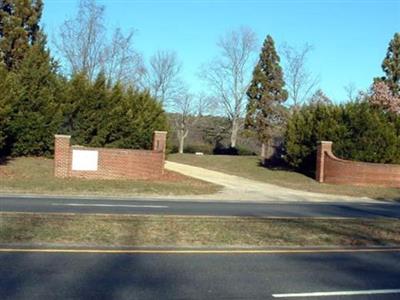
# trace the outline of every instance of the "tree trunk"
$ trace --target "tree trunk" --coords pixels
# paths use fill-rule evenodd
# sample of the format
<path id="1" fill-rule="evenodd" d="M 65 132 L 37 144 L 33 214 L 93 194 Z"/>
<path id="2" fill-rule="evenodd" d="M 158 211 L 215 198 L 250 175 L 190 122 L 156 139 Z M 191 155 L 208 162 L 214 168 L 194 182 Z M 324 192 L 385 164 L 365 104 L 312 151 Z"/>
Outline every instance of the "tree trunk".
<path id="1" fill-rule="evenodd" d="M 182 129 L 177 131 L 177 135 L 179 144 L 179 149 L 178 149 L 180 154 L 183 154 L 184 150 L 184 146 L 185 138 L 186 138 L 188 134 L 188 130 L 184 130 Z"/>
<path id="2" fill-rule="evenodd" d="M 267 162 L 272 160 L 275 154 L 275 149 L 274 147 L 272 138 L 266 142 L 262 143 L 261 150 L 261 159 L 263 166 Z"/>
<path id="3" fill-rule="evenodd" d="M 182 154 L 183 154 L 184 148 L 184 139 L 183 134 L 179 139 L 179 153 Z"/>
<path id="4" fill-rule="evenodd" d="M 264 143 L 262 143 L 261 148 L 261 162 L 263 166 L 265 164 L 266 150 L 266 144 Z"/>
<path id="5" fill-rule="evenodd" d="M 232 127 L 231 138 L 231 142 L 230 146 L 233 148 L 237 147 L 236 146 L 237 139 L 239 128 L 239 123 L 237 119 L 236 118 L 232 120 Z"/>

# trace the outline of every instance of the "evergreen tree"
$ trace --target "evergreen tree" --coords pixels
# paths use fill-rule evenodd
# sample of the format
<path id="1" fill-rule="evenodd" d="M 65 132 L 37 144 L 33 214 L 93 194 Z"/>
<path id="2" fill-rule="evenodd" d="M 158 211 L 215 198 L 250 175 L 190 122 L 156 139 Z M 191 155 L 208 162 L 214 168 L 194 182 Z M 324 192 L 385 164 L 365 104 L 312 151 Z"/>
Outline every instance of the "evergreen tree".
<path id="1" fill-rule="evenodd" d="M 325 140 L 332 141 L 335 155 L 341 158 L 360 161 L 382 163 L 400 163 L 400 154 L 398 150 L 400 146 L 400 117 L 370 106 L 366 100 L 339 105 L 321 103 L 304 106 L 290 117 L 285 135 L 285 143 L 284 147 L 286 151 L 285 158 L 289 165 L 311 175 L 315 172 L 317 142 Z"/>
<path id="2" fill-rule="evenodd" d="M 0 3 L 0 61 L 5 64 L 8 70 L 15 68 L 23 59 L 31 46 L 35 45 L 43 37 L 39 25 L 43 7 L 43 0 L 2 0 Z"/>
<path id="3" fill-rule="evenodd" d="M 98 147 L 137 148 L 150 149 L 152 144 L 152 135 L 155 130 L 167 130 L 167 123 L 166 116 L 161 104 L 147 93 L 135 90 L 131 88 L 126 90 L 119 82 L 110 88 L 104 75 L 100 74 L 94 83 L 90 82 L 85 74 L 75 74 L 68 83 L 68 87 L 66 91 L 67 96 L 63 102 L 64 120 L 62 128 L 65 133 L 72 135 L 73 142 L 82 145 Z"/>
<path id="4" fill-rule="evenodd" d="M 76 73 L 68 80 L 63 78 L 62 82 L 65 87 L 63 91 L 63 94 L 60 100 L 61 104 L 61 110 L 63 114 L 62 122 L 60 130 L 60 133 L 72 135 L 74 138 L 78 136 L 78 131 L 79 125 L 77 124 L 79 120 L 79 115 L 83 109 L 85 109 L 84 105 L 81 102 L 87 98 L 89 94 L 90 83 L 86 75 L 80 73 Z"/>
<path id="5" fill-rule="evenodd" d="M 74 142 L 79 144 L 97 147 L 105 145 L 104 133 L 100 134 L 101 129 L 108 120 L 110 107 L 108 102 L 109 92 L 107 85 L 107 81 L 102 71 L 97 77 L 94 83 L 90 83 L 82 74 L 78 76 L 74 84 L 76 85 L 74 88 L 76 93 L 72 95 L 68 102 L 73 103 L 70 105 L 78 105 L 75 108 L 76 116 L 70 116 L 74 123 L 74 128 L 72 132 Z"/>
<path id="6" fill-rule="evenodd" d="M 285 110 L 282 103 L 288 99 L 288 94 L 284 87 L 283 73 L 279 64 L 280 59 L 276 51 L 272 37 L 268 35 L 263 45 L 259 60 L 253 72 L 253 77 L 250 85 L 247 91 L 247 95 L 249 99 L 247 107 L 246 123 L 246 127 L 256 131 L 259 141 L 264 145 L 272 142 L 272 139 L 276 133 L 283 125 L 285 117 Z M 264 152 L 261 156 L 265 157 Z"/>
<path id="7" fill-rule="evenodd" d="M 400 33 L 395 33 L 393 39 L 390 41 L 386 56 L 382 64 L 382 68 L 386 75 L 383 79 L 387 85 L 388 85 L 392 92 L 396 96 L 400 96 Z"/>
<path id="8" fill-rule="evenodd" d="M 0 120 L 0 157 L 3 156 L 7 153 L 7 134 L 10 118 L 11 107 L 16 100 L 18 96 L 18 86 L 14 74 L 9 73 L 4 66 L 0 66 Z"/>
<path id="9" fill-rule="evenodd" d="M 124 121 L 119 124 L 124 127 L 120 129 L 123 133 L 118 142 L 119 147 L 130 148 L 136 148 L 151 149 L 153 132 L 157 130 L 168 130 L 167 119 L 166 115 L 162 107 L 162 104 L 154 98 L 147 92 L 143 92 L 131 89 L 129 89 L 124 99 L 123 108 L 124 116 L 120 119 Z"/>
<path id="10" fill-rule="evenodd" d="M 107 120 L 102 127 L 99 133 L 107 146 L 112 147 L 116 147 L 123 148 L 125 143 L 121 142 L 126 134 L 127 128 L 123 128 L 128 125 L 124 120 L 126 112 L 124 105 L 126 94 L 123 89 L 121 85 L 118 83 L 114 85 L 114 86 L 110 92 L 108 101 L 109 109 L 107 115 Z"/>
<path id="11" fill-rule="evenodd" d="M 57 99 L 60 87 L 56 70 L 56 64 L 51 60 L 49 52 L 45 50 L 43 44 L 36 44 L 30 48 L 21 62 L 18 68 L 10 73 L 15 75 L 16 80 L 18 83 L 18 97 L 12 106 L 9 125 L 8 129 L 12 155 L 46 155 L 50 154 L 53 148 L 54 136 L 60 125 L 61 117 Z"/>

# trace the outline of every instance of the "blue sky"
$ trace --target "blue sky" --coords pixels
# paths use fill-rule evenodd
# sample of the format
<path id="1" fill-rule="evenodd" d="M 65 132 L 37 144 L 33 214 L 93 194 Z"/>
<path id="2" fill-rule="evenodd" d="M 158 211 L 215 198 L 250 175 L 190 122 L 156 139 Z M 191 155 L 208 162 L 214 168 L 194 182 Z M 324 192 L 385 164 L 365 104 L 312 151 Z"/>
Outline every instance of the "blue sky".
<path id="1" fill-rule="evenodd" d="M 382 74 L 381 63 L 386 53 L 388 43 L 395 33 L 400 31 L 400 0 L 364 0 L 326 0 L 305 0 L 301 1 L 289 0 L 273 1 L 263 0 L 249 1 L 201 0 L 150 0 L 146 1 L 126 0 L 97 1 L 106 6 L 106 22 L 108 28 L 120 27 L 126 30 L 133 28 L 137 30 L 135 42 L 136 48 L 148 59 L 157 49 L 166 49 L 175 50 L 183 63 L 184 77 L 194 91 L 206 89 L 196 75 L 200 65 L 212 59 L 218 52 L 216 45 L 217 38 L 227 31 L 242 26 L 248 26 L 257 33 L 260 45 L 267 34 L 271 34 L 278 46 L 285 42 L 296 47 L 309 43 L 315 47 L 309 58 L 308 65 L 311 72 L 320 77 L 320 86 L 328 96 L 337 101 L 342 101 L 346 94 L 343 87 L 352 81 L 359 89 L 368 88 L 373 78 Z M 77 5 L 77 0 L 44 0 L 45 7 L 42 21 L 51 40 L 53 33 L 67 17 L 73 16 Z"/>

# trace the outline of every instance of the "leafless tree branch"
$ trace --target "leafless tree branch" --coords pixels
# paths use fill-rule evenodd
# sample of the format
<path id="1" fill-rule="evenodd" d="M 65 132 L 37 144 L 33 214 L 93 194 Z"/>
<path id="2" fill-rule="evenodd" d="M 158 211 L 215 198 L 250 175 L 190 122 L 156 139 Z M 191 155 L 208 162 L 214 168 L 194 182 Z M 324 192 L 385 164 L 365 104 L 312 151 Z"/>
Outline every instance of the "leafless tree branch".
<path id="1" fill-rule="evenodd" d="M 165 105 L 172 101 L 175 98 L 179 96 L 179 93 L 182 88 L 182 83 L 180 76 L 182 65 L 178 60 L 176 52 L 172 51 L 163 51 L 159 50 L 150 59 L 150 64 L 149 68 L 147 72 L 147 83 L 152 94 L 152 95 L 158 99 Z"/>
<path id="2" fill-rule="evenodd" d="M 250 28 L 242 27 L 237 30 L 229 32 L 220 38 L 217 44 L 220 50 L 220 55 L 212 61 L 202 67 L 200 74 L 201 78 L 206 82 L 215 98 L 222 107 L 226 115 L 231 121 L 231 148 L 236 146 L 237 135 L 241 125 L 241 118 L 243 114 L 245 106 L 246 93 L 250 80 L 251 70 L 253 66 L 252 58 L 256 50 L 257 39 L 255 34 Z"/>
<path id="3" fill-rule="evenodd" d="M 311 74 L 306 65 L 308 56 L 313 49 L 312 45 L 306 44 L 299 50 L 292 47 L 287 44 L 284 44 L 281 49 L 285 62 L 285 69 L 284 71 L 286 86 L 289 93 L 289 99 L 291 104 L 294 108 L 298 107 L 308 99 L 319 83 L 319 78 Z"/>

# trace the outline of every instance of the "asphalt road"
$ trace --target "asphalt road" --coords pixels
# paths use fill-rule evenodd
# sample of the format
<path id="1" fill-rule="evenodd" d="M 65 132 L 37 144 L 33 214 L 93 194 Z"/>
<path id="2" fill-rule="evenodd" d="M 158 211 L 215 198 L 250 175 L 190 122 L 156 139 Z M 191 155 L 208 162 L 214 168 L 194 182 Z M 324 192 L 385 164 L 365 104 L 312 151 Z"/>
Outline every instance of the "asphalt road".
<path id="1" fill-rule="evenodd" d="M 19 299 L 136 299 L 279 299 L 320 299 L 347 299 L 351 300 L 368 299 L 400 299 L 400 251 L 383 253 L 328 253 L 290 254 L 102 254 L 62 253 L 16 253 L 6 252 L 0 253 L 0 299 Z M 283 294 L 307 293 L 305 297 L 288 297 Z M 309 293 L 321 293 L 326 296 L 312 297 Z M 335 292 L 335 296 L 327 296 L 329 292 Z M 360 295 L 350 295 L 356 292 Z"/>
<path id="2" fill-rule="evenodd" d="M 267 217 L 357 217 L 370 218 L 381 217 L 400 218 L 400 203 L 325 203 L 300 203 L 296 202 L 290 203 L 271 203 L 205 202 L 181 201 L 153 200 L 107 200 L 64 198 L 39 198 L 0 197 L 0 211 L 5 212 L 41 212 L 64 213 L 93 213 L 116 214 L 153 214 L 176 215 L 201 215 L 224 216 L 244 216 Z"/>

